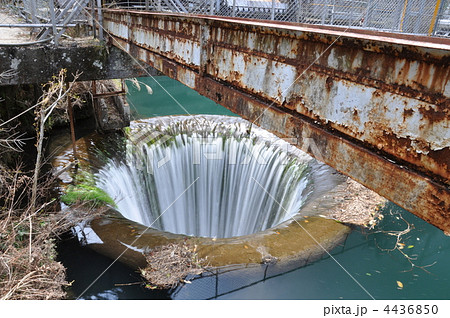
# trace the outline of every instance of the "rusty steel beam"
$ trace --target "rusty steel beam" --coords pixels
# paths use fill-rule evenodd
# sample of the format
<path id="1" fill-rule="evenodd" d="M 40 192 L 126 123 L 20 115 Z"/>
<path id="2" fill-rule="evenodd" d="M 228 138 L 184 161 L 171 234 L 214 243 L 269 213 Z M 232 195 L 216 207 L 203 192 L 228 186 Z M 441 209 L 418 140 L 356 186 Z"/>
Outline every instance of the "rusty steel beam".
<path id="1" fill-rule="evenodd" d="M 110 36 L 111 43 L 166 74 L 246 118 L 282 137 L 298 138 L 297 146 L 434 225 L 450 233 L 450 138 L 449 119 L 450 71 L 450 44 L 449 40 L 387 35 L 383 33 L 354 31 L 335 28 L 315 28 L 298 25 L 269 23 L 235 19 L 169 15 L 141 12 L 105 10 L 104 25 Z"/>

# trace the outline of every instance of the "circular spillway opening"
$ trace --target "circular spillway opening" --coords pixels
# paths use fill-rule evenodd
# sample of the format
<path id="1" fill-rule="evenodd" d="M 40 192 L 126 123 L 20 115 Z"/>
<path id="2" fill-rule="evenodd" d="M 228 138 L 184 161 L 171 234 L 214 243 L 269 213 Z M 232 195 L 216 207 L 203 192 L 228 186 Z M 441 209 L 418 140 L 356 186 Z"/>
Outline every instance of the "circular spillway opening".
<path id="1" fill-rule="evenodd" d="M 52 161 L 56 171 L 66 171 L 58 174 L 66 197 L 74 196 L 76 200 L 65 200 L 75 212 L 84 209 L 83 200 L 81 206 L 76 198 L 94 198 L 85 202 L 88 213 L 92 214 L 92 204 L 98 196 L 104 199 L 99 211 L 76 227 L 75 232 L 82 243 L 111 258 L 117 258 L 134 269 L 147 266 L 144 255 L 155 248 L 176 243 L 194 245 L 200 258 L 207 258 L 211 266 L 273 262 L 307 264 L 344 240 L 350 227 L 317 215 L 328 213 L 340 204 L 346 179 L 330 167 L 320 163 L 290 144 L 240 118 L 224 116 L 203 115 L 191 116 L 160 117 L 134 122 L 121 134 L 107 136 L 91 135 L 77 141 L 78 167 L 67 170 L 67 166 L 74 160 L 70 146 Z"/>
<path id="2" fill-rule="evenodd" d="M 126 137 L 125 155 L 111 157 L 95 175 L 97 185 L 115 200 L 118 210 L 125 218 L 162 231 L 191 236 L 225 238 L 247 235 L 263 231 L 291 219 L 301 208 L 311 193 L 312 172 L 311 167 L 312 159 L 288 143 L 242 119 L 222 116 L 200 116 L 190 117 L 179 116 L 151 119 L 132 123 Z"/>

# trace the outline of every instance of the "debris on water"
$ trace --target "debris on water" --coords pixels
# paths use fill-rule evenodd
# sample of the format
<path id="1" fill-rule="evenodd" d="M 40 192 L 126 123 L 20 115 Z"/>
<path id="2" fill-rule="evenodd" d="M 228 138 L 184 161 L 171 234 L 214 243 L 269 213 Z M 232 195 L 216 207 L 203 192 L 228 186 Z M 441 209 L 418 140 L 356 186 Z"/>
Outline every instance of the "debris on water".
<path id="1" fill-rule="evenodd" d="M 188 275 L 200 275 L 205 269 L 205 260 L 199 258 L 196 252 L 196 246 L 192 247 L 185 243 L 174 243 L 158 247 L 154 249 L 145 256 L 148 264 L 148 266 L 140 270 L 142 276 L 148 281 L 147 288 L 152 289 L 160 288 L 163 289 L 169 289 L 174 287 L 180 283 L 190 283 L 190 281 L 185 279 Z"/>
<path id="2" fill-rule="evenodd" d="M 339 205 L 328 214 L 328 216 L 343 223 L 353 224 L 363 226 L 372 229 L 383 219 L 383 215 L 379 212 L 387 201 L 386 199 L 353 180 L 348 178 L 346 182 L 346 186 L 344 190 L 345 197 Z"/>

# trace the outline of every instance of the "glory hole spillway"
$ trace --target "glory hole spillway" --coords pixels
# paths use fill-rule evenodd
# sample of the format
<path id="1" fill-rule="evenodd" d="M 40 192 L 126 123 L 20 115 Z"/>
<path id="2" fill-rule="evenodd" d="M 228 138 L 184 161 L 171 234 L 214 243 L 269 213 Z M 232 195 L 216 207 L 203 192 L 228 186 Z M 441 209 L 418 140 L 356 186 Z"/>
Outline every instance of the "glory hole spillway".
<path id="1" fill-rule="evenodd" d="M 240 118 L 213 115 L 159 117 L 135 121 L 124 132 L 107 136 L 91 135 L 77 141 L 79 166 L 77 170 L 65 172 L 61 177 L 66 193 L 62 200 L 70 205 L 74 194 L 81 193 L 89 186 L 109 198 L 107 212 L 78 226 L 79 235 L 86 244 L 103 254 L 113 258 L 123 254 L 119 260 L 134 268 L 146 266 L 143 254 L 158 246 L 171 243 L 188 241 L 197 247 L 199 255 L 208 259 L 209 265 L 220 266 L 235 264 L 257 264 L 269 261 L 281 263 L 295 261 L 305 264 L 314 260 L 343 240 L 348 233 L 349 228 L 332 220 L 313 216 L 327 211 L 333 203 L 331 199 L 323 200 L 324 195 L 338 191 L 344 179 L 331 168 L 318 162 L 290 144 Z M 69 148 L 55 159 L 55 166 L 65 166 L 73 157 Z M 312 216 L 305 222 L 304 216 Z"/>

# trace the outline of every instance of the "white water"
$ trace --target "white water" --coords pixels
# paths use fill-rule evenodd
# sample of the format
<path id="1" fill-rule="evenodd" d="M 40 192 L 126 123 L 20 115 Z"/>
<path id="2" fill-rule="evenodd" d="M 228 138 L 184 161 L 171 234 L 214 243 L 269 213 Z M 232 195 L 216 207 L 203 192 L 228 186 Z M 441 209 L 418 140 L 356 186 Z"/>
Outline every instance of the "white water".
<path id="1" fill-rule="evenodd" d="M 241 119 L 218 116 L 180 117 L 157 119 L 136 123 L 132 127 L 129 136 L 127 160 L 111 160 L 97 173 L 97 185 L 108 193 L 116 202 L 119 210 L 126 218 L 157 229 L 182 234 L 211 237 L 230 237 L 250 234 L 270 228 L 281 223 L 297 213 L 306 199 L 309 171 L 307 164 L 311 157 L 302 155 L 293 147 L 259 128 L 253 127 L 249 133 L 249 123 Z M 161 138 L 158 142 L 154 142 L 154 137 Z"/>

